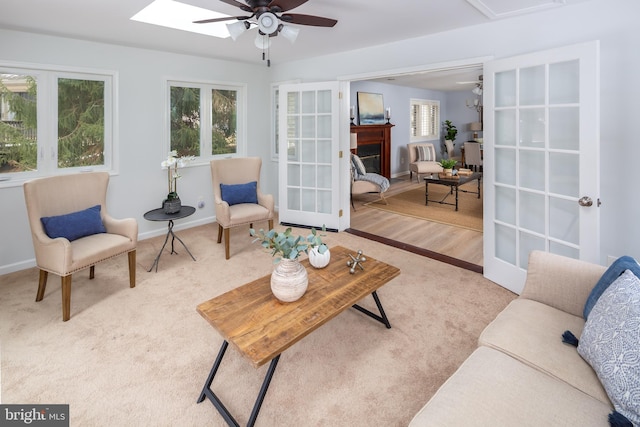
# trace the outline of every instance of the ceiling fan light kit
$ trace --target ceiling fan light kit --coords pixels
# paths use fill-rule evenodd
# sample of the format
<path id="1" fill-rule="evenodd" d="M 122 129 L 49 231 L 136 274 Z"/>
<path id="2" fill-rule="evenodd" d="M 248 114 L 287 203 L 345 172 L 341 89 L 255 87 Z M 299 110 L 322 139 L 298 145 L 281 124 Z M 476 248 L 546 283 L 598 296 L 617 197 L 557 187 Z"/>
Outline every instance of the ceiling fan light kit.
<path id="1" fill-rule="evenodd" d="M 270 12 L 263 12 L 258 18 L 258 27 L 261 32 L 268 35 L 272 34 L 278 30 L 278 20 L 276 15 Z"/>
<path id="2" fill-rule="evenodd" d="M 334 27 L 338 20 L 310 15 L 283 13 L 296 8 L 309 0 L 245 0 L 245 4 L 235 0 L 219 0 L 225 3 L 235 6 L 252 15 L 248 16 L 235 16 L 223 18 L 207 19 L 197 21 L 193 23 L 208 23 L 221 22 L 227 20 L 235 20 L 239 22 L 231 23 L 226 25 L 231 38 L 235 41 L 238 37 L 251 28 L 252 24 L 258 27 L 258 33 L 254 43 L 256 47 L 263 50 L 263 61 L 265 57 L 265 52 L 271 44 L 271 38 L 281 34 L 293 44 L 299 33 L 299 29 L 279 22 L 320 27 Z M 270 66 L 267 52 L 267 65 Z"/>
<path id="3" fill-rule="evenodd" d="M 226 24 L 228 30 L 231 37 L 234 41 L 241 35 L 245 32 L 250 28 L 250 22 L 245 20 L 246 21 L 240 21 L 233 23 Z"/>

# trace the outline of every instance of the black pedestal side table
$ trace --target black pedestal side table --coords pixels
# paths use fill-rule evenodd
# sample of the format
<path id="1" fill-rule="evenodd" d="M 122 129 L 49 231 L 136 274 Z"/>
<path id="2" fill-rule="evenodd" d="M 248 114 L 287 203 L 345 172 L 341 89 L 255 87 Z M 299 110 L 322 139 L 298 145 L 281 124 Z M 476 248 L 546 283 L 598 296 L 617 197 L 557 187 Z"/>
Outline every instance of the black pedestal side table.
<path id="1" fill-rule="evenodd" d="M 155 209 L 147 212 L 143 215 L 145 219 L 151 221 L 168 221 L 168 231 L 163 245 L 149 270 L 149 273 L 155 265 L 157 271 L 160 257 L 162 254 L 170 236 L 172 237 L 171 244 L 171 254 L 178 254 L 174 249 L 174 242 L 176 238 L 179 241 L 195 262 L 196 260 L 182 240 L 173 233 L 174 220 L 175 220 L 187 217 L 191 215 L 195 212 L 195 207 L 183 205 L 178 213 L 166 214 L 162 208 Z"/>

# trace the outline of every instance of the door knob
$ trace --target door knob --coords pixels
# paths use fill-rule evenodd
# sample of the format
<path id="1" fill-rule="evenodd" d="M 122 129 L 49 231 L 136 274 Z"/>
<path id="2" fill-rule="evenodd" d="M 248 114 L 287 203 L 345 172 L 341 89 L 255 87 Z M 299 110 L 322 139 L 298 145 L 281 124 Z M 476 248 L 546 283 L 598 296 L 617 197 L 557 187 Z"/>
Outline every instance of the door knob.
<path id="1" fill-rule="evenodd" d="M 580 198 L 578 202 L 580 206 L 587 207 L 589 207 L 593 205 L 593 202 L 591 198 L 587 196 L 583 196 L 585 197 Z"/>

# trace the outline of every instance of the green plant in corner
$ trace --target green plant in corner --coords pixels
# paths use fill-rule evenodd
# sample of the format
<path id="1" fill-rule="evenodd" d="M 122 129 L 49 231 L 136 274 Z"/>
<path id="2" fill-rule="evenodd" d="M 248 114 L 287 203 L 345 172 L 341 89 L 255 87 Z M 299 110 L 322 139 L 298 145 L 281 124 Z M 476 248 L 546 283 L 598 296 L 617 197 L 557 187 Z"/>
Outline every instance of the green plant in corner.
<path id="1" fill-rule="evenodd" d="M 446 135 L 445 136 L 445 140 L 451 140 L 452 142 L 455 141 L 456 137 L 458 131 L 455 125 L 454 126 L 450 120 L 446 120 L 444 123 Z"/>
<path id="2" fill-rule="evenodd" d="M 439 163 L 443 168 L 444 169 L 451 169 L 456 165 L 457 161 L 453 159 L 441 159 Z"/>
<path id="3" fill-rule="evenodd" d="M 257 233 L 255 229 L 250 229 L 250 234 L 256 237 L 253 242 L 260 241 L 261 245 L 270 251 L 272 256 L 279 255 L 274 259 L 274 263 L 278 263 L 283 258 L 292 260 L 296 259 L 303 253 L 307 253 L 312 248 L 317 247 L 319 253 L 324 254 L 328 248 L 322 241 L 320 236 L 315 228 L 311 228 L 311 233 L 305 237 L 301 236 L 296 236 L 292 234 L 292 228 L 288 227 L 284 232 L 279 232 L 274 229 L 267 231 L 260 229 Z M 325 225 L 321 231 L 326 231 Z"/>

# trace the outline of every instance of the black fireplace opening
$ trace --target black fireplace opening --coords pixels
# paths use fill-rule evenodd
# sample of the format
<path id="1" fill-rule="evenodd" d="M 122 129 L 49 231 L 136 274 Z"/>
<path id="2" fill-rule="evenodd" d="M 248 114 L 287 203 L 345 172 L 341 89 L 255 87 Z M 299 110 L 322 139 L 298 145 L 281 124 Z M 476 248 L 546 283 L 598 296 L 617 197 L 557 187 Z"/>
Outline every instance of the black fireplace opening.
<path id="1" fill-rule="evenodd" d="M 360 158 L 365 166 L 366 172 L 373 173 L 381 174 L 381 144 L 368 144 L 364 145 L 359 145 L 357 149 L 357 154 Z"/>

